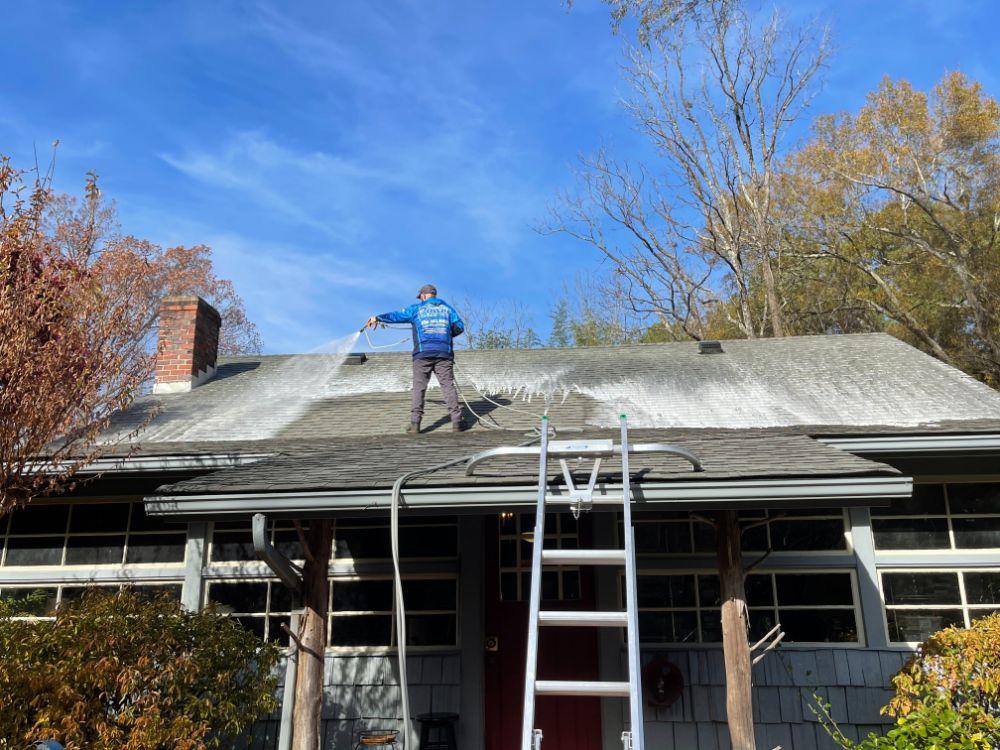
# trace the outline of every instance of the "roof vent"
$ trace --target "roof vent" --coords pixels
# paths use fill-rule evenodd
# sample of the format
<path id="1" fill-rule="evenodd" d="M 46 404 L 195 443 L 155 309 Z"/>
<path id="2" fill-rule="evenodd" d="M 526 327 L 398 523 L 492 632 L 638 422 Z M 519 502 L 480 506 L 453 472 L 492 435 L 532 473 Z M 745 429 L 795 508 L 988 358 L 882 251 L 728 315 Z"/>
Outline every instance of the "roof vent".
<path id="1" fill-rule="evenodd" d="M 344 360 L 344 364 L 351 365 L 361 365 L 367 361 L 367 355 L 363 352 L 354 352 L 347 355 Z"/>
<path id="2" fill-rule="evenodd" d="M 700 354 L 719 354 L 724 353 L 721 342 L 712 340 L 714 341 L 699 341 L 698 344 Z"/>

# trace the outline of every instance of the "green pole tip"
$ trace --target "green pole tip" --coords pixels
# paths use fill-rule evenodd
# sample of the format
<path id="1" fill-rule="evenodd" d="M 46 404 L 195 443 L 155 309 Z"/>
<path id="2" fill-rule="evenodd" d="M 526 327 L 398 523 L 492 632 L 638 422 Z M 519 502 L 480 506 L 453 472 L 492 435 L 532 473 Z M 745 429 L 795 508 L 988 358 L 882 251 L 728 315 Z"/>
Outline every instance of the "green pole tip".
<path id="1" fill-rule="evenodd" d="M 623 413 L 624 414 L 620 414 L 619 417 L 621 419 L 625 419 L 627 418 L 625 414 Z"/>
<path id="2" fill-rule="evenodd" d="M 543 415 L 542 418 L 543 421 L 548 421 L 549 417 L 547 415 Z"/>

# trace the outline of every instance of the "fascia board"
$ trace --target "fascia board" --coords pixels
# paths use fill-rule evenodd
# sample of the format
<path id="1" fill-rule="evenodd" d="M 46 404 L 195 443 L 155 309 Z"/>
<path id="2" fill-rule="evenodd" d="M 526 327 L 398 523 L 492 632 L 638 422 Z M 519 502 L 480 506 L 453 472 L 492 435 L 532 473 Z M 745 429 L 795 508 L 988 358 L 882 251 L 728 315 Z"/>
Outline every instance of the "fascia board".
<path id="1" fill-rule="evenodd" d="M 831 438 L 820 436 L 813 437 L 816 441 L 850 453 L 893 454 L 924 454 L 983 452 L 1000 452 L 1000 434 L 984 433 L 980 434 L 955 434 L 875 437 L 867 436 Z"/>
<path id="2" fill-rule="evenodd" d="M 865 505 L 886 505 L 894 499 L 908 498 L 912 493 L 912 478 L 900 476 L 863 476 L 855 477 L 686 482 L 632 485 L 638 504 L 663 509 L 719 509 L 749 507 L 814 507 L 818 504 L 838 506 Z M 152 495 L 145 498 L 146 511 L 149 515 L 192 517 L 247 516 L 256 512 L 295 517 L 346 512 L 387 512 L 392 494 L 387 490 L 363 490 L 353 492 L 265 493 L 186 495 Z M 448 512 L 534 507 L 538 490 L 532 486 L 501 487 L 415 488 L 403 491 L 404 503 L 408 509 Z M 599 493 L 612 494 L 621 487 L 608 486 L 599 488 Z"/>

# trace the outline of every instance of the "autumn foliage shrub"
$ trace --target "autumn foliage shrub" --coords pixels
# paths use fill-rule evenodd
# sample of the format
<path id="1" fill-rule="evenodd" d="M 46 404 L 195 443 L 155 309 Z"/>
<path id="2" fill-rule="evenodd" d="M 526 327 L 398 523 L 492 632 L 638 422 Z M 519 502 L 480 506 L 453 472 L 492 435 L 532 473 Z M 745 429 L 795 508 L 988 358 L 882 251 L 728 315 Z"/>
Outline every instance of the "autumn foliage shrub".
<path id="1" fill-rule="evenodd" d="M 211 611 L 186 613 L 177 602 L 165 597 L 147 597 L 126 589 L 109 593 L 96 589 L 58 609 L 53 621 L 18 619 L 17 614 L 32 611 L 31 600 L 0 602 L 0 748 L 23 748 L 38 740 L 57 739 L 69 750 L 150 750 L 156 748 L 195 750 L 220 746 L 219 736 L 239 734 L 258 717 L 273 710 L 278 648 L 263 642 L 233 621 Z"/>
<path id="2" fill-rule="evenodd" d="M 831 736 L 844 748 L 863 750 L 991 750 L 1000 746 L 1000 612 L 975 620 L 970 628 L 950 627 L 932 634 L 891 680 L 896 693 L 882 712 L 896 718 L 896 724 L 883 736 L 871 735 L 859 745 L 846 738 L 829 716 L 828 707 L 824 707 L 820 717 Z"/>

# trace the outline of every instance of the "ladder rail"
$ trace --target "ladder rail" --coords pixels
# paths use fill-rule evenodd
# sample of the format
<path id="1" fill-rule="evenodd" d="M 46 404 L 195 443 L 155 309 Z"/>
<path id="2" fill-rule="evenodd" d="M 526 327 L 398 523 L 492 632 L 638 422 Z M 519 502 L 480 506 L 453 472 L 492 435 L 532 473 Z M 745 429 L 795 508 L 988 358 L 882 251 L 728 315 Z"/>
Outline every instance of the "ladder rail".
<path id="1" fill-rule="evenodd" d="M 639 640 L 635 545 L 634 528 L 632 522 L 631 509 L 632 501 L 630 483 L 628 430 L 626 415 L 622 414 L 620 418 L 621 432 L 621 448 L 623 495 L 623 533 L 625 545 L 625 574 L 627 633 L 630 724 L 632 750 L 644 750 L 644 731 L 642 710 L 641 673 L 641 659 Z"/>
<path id="2" fill-rule="evenodd" d="M 533 750 L 536 739 L 534 724 L 537 672 L 537 653 L 538 649 L 542 559 L 542 552 L 545 536 L 546 497 L 547 491 L 548 417 L 542 416 L 541 442 L 538 450 L 539 460 L 539 472 L 534 539 L 532 554 L 532 571 L 530 593 L 528 633 L 526 653 L 525 682 L 521 750 Z"/>
<path id="3" fill-rule="evenodd" d="M 501 448 L 484 451 L 471 462 L 467 473 L 472 475 L 475 462 L 503 455 L 539 455 L 539 469 L 529 606 L 521 750 L 540 750 L 542 732 L 534 726 L 537 695 L 619 697 L 629 700 L 629 729 L 622 734 L 623 747 L 627 750 L 644 750 L 644 735 L 641 676 L 641 652 L 639 642 L 636 552 L 629 459 L 630 453 L 658 452 L 682 456 L 690 461 L 695 471 L 702 471 L 699 460 L 687 451 L 663 444 L 629 445 L 627 415 L 620 414 L 620 446 L 614 446 L 612 441 L 549 441 L 547 416 L 542 419 L 541 445 L 534 449 Z M 623 627 L 627 635 L 627 679 L 616 681 L 538 679 L 538 655 L 541 627 Z M 602 459 L 614 455 L 621 457 L 622 491 L 619 497 L 606 496 L 599 500 L 602 505 L 622 505 L 624 548 L 596 550 L 544 550 L 546 504 L 569 505 L 575 516 L 590 510 L 595 503 L 594 493 Z M 572 564 L 624 566 L 625 611 L 541 611 L 541 582 L 543 565 L 563 566 Z M 593 460 L 587 487 L 577 487 L 567 463 L 567 457 L 572 449 Z M 550 457 L 558 460 L 566 486 L 566 497 L 548 493 L 548 461 Z"/>

